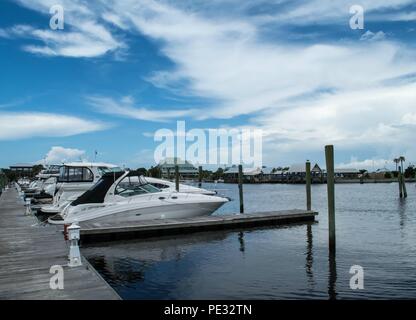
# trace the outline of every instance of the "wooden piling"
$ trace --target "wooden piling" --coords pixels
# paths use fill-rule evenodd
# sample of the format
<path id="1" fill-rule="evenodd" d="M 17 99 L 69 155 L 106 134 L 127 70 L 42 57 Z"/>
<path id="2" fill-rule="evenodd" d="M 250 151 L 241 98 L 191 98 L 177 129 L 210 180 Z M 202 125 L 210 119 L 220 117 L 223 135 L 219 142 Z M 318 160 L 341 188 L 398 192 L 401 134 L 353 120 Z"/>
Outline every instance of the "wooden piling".
<path id="1" fill-rule="evenodd" d="M 244 209 L 243 192 L 243 170 L 242 165 L 239 165 L 238 168 L 238 179 L 239 197 L 240 209 L 240 213 L 244 213 Z"/>
<path id="2" fill-rule="evenodd" d="M 175 183 L 176 191 L 179 192 L 179 166 L 177 165 L 175 165 Z"/>
<path id="3" fill-rule="evenodd" d="M 406 198 L 407 198 L 407 190 L 405 181 L 404 172 L 401 176 L 402 184 L 403 197 Z"/>
<path id="4" fill-rule="evenodd" d="M 399 197 L 402 198 L 403 198 L 403 186 L 402 173 L 401 166 L 399 166 L 398 169 L 398 176 L 399 192 Z"/>
<path id="5" fill-rule="evenodd" d="M 335 252 L 336 244 L 335 219 L 335 190 L 334 167 L 334 149 L 333 145 L 329 145 L 325 147 L 326 164 L 327 174 L 327 183 L 328 205 L 328 216 L 329 238 L 329 250 Z"/>
<path id="6" fill-rule="evenodd" d="M 310 161 L 307 161 L 306 164 L 306 204 L 307 210 L 311 210 L 311 165 Z"/>
<path id="7" fill-rule="evenodd" d="M 198 181 L 198 187 L 201 188 L 202 184 L 202 172 L 203 174 L 202 170 L 202 166 L 199 166 L 199 170 Z"/>

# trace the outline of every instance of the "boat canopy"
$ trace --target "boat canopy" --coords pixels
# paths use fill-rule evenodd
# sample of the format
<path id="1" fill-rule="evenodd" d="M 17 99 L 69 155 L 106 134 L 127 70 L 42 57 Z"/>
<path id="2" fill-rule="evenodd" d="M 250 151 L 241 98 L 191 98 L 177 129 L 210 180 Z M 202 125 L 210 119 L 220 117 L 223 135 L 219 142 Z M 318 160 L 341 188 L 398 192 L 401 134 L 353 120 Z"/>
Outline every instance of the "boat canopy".
<path id="1" fill-rule="evenodd" d="M 71 206 L 76 206 L 81 204 L 92 203 L 103 203 L 106 195 L 108 191 L 115 181 L 121 177 L 126 172 L 120 171 L 116 172 L 111 172 L 104 174 L 98 182 L 88 190 L 71 203 Z"/>
<path id="2" fill-rule="evenodd" d="M 124 175 L 124 177 L 116 186 L 115 194 L 125 197 L 146 193 L 160 192 L 160 190 L 149 184 L 139 171 L 132 171 L 128 172 L 120 171 L 112 172 L 105 173 L 97 183 L 71 203 L 71 206 L 75 206 L 88 203 L 103 203 L 106 195 L 108 191 L 115 182 Z"/>

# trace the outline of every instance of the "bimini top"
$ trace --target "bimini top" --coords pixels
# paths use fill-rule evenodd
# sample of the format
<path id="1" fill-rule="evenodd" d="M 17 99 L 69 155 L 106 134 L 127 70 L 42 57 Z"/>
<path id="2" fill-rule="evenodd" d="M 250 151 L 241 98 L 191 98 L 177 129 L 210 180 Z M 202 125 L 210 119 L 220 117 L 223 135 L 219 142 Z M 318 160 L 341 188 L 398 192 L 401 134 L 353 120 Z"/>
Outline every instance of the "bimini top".
<path id="1" fill-rule="evenodd" d="M 87 191 L 71 203 L 71 206 L 76 206 L 81 204 L 94 203 L 103 203 L 106 195 L 108 191 L 115 182 L 124 175 L 124 177 L 118 185 L 125 184 L 129 184 L 129 177 L 138 177 L 137 181 L 133 182 L 136 186 L 140 185 L 144 185 L 148 184 L 148 183 L 139 171 L 132 171 L 128 172 L 124 171 L 118 171 L 116 172 L 109 172 L 104 174 L 98 182 Z M 126 183 L 123 179 L 127 179 Z M 155 189 L 159 191 L 156 187 Z"/>
<path id="2" fill-rule="evenodd" d="M 115 168 L 119 167 L 116 165 L 107 163 L 103 163 L 97 162 L 98 163 L 92 162 L 71 162 L 69 163 L 65 163 L 62 165 L 69 167 L 102 167 Z"/>

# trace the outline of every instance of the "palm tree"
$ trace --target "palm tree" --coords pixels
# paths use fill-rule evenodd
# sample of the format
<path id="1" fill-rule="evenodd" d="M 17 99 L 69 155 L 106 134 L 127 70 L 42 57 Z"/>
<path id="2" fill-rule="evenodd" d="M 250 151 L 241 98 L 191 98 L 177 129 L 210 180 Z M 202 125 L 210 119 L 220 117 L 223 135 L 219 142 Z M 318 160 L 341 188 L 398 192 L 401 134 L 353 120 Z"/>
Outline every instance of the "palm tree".
<path id="1" fill-rule="evenodd" d="M 405 162 L 406 161 L 404 156 L 400 156 L 399 158 L 400 164 L 401 162 L 401 168 L 403 174 L 403 162 Z"/>
<path id="2" fill-rule="evenodd" d="M 396 165 L 396 172 L 398 172 L 398 164 L 400 160 L 397 158 L 396 158 L 393 160 Z"/>

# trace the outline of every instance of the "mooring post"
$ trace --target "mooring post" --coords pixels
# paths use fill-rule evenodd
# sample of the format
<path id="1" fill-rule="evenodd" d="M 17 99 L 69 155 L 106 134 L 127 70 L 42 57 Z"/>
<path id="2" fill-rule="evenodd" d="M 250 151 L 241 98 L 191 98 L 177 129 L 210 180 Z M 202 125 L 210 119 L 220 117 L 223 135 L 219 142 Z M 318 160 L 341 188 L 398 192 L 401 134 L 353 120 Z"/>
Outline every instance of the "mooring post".
<path id="1" fill-rule="evenodd" d="M 401 176 L 402 183 L 403 197 L 406 198 L 407 198 L 407 191 L 405 181 L 404 172 Z"/>
<path id="2" fill-rule="evenodd" d="M 334 168 L 334 149 L 333 145 L 329 145 L 325 147 L 326 164 L 327 174 L 327 183 L 328 205 L 328 215 L 329 237 L 329 245 L 330 251 L 335 252 L 336 244 L 335 219 L 335 191 Z"/>
<path id="3" fill-rule="evenodd" d="M 399 190 L 399 194 L 400 198 L 403 198 L 403 188 L 401 166 L 399 166 L 398 169 L 398 176 Z"/>
<path id="4" fill-rule="evenodd" d="M 240 213 L 244 213 L 244 209 L 243 192 L 243 170 L 242 165 L 239 165 L 238 168 L 238 181 L 239 195 L 240 209 Z"/>
<path id="5" fill-rule="evenodd" d="M 179 166 L 177 165 L 175 165 L 175 183 L 176 191 L 179 192 Z"/>
<path id="6" fill-rule="evenodd" d="M 198 181 L 198 187 L 201 188 L 202 184 L 202 166 L 199 166 L 199 170 Z"/>
<path id="7" fill-rule="evenodd" d="M 70 244 L 69 261 L 68 266 L 71 267 L 75 267 L 80 266 L 82 265 L 81 256 L 79 248 L 78 243 L 80 239 L 80 227 L 75 223 L 73 223 L 67 228 Z"/>
<path id="8" fill-rule="evenodd" d="M 311 211 L 311 164 L 309 160 L 306 163 L 306 204 L 307 210 Z"/>

